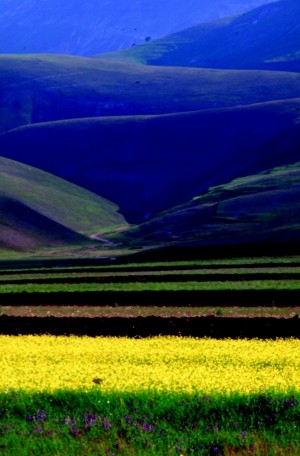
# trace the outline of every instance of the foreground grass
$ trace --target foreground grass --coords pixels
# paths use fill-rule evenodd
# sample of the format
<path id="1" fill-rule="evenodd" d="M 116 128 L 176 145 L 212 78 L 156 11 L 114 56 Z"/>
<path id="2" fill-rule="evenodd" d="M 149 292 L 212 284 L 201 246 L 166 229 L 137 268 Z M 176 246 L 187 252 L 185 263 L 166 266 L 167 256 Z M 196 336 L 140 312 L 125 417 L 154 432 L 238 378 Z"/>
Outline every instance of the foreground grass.
<path id="1" fill-rule="evenodd" d="M 103 455 L 208 455 L 260 455 L 297 456 L 300 450 L 300 430 L 299 426 L 300 406 L 300 394 L 293 392 L 282 394 L 270 393 L 251 395 L 242 395 L 236 394 L 224 395 L 216 394 L 210 395 L 140 391 L 134 393 L 105 393 L 96 389 L 88 392 L 76 391 L 58 391 L 54 393 L 30 393 L 23 390 L 0 393 L 0 448 L 1 454 L 12 456 L 45 455 L 57 455 L 68 454 L 68 456 Z"/>

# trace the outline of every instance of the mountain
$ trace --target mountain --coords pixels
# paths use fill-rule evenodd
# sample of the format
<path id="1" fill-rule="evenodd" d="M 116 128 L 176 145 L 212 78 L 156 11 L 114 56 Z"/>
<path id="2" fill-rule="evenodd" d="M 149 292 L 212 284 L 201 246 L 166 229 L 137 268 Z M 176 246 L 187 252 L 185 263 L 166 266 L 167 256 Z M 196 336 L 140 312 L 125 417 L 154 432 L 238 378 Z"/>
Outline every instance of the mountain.
<path id="1" fill-rule="evenodd" d="M 300 2 L 296 0 L 283 0 L 272 3 L 266 4 L 236 17 L 231 17 L 198 25 L 160 39 L 132 48 L 106 56 L 115 59 L 120 59 L 153 65 L 238 69 L 255 69 L 289 71 L 300 71 L 300 29 L 299 25 L 300 9 Z"/>
<path id="2" fill-rule="evenodd" d="M 1 155 L 42 169 L 90 190 L 112 201 L 120 207 L 120 211 L 130 223 L 139 223 L 163 210 L 170 208 L 206 191 L 209 187 L 227 182 L 231 179 L 255 173 L 271 167 L 293 163 L 299 160 L 300 140 L 300 98 L 292 100 L 286 100 L 221 109 L 153 116 L 133 116 L 79 119 L 35 124 L 14 129 L 0 136 L 0 147 Z"/>
<path id="3" fill-rule="evenodd" d="M 0 156 L 0 251 L 4 248 L 18 249 L 23 250 L 62 245 L 85 244 L 89 241 L 89 236 L 98 232 L 103 232 L 127 226 L 116 205 L 86 190 L 38 169 L 4 158 Z"/>
<path id="4" fill-rule="evenodd" d="M 17 55 L 9 56 L 1 55 L 0 60 L 0 131 L 5 131 L 26 124 L 74 118 L 111 116 L 161 114 L 173 112 L 193 111 L 212 108 L 218 108 L 290 98 L 300 97 L 300 74 L 279 72 L 219 70 L 192 68 L 156 67 L 72 56 L 42 55 Z"/>
<path id="5" fill-rule="evenodd" d="M 104 236 L 133 247 L 157 246 L 204 246 L 299 241 L 300 127 L 300 29 L 299 25 L 300 5 L 296 0 L 265 1 L 177 0 L 163 2 L 112 0 L 83 2 L 50 0 L 2 0 L 0 7 L 0 25 L 2 53 L 0 57 L 0 212 L 0 250 L 32 250 L 57 246 L 89 245 Z M 127 46 L 128 50 L 108 52 Z"/>
<path id="6" fill-rule="evenodd" d="M 114 236 L 114 242 L 137 248 L 143 246 L 160 248 L 171 247 L 221 246 L 250 245 L 287 244 L 299 243 L 300 239 L 300 162 L 291 165 L 272 169 L 256 174 L 237 179 L 220 186 L 210 188 L 208 192 L 195 198 L 187 203 L 164 212 L 150 221 L 133 228 L 120 235 Z"/>
<path id="7" fill-rule="evenodd" d="M 157 38 L 210 19 L 234 14 L 245 11 L 273 0 L 237 0 L 229 2 L 224 0 L 187 0 L 183 2 L 179 0 L 166 0 L 162 2 L 151 0 L 90 0 L 86 2 L 78 0 L 66 0 L 62 2 L 58 0 L 1 0 L 0 7 L 0 32 L 1 38 L 0 53 L 53 53 L 86 55 L 92 55 L 128 47 L 148 40 L 152 38 Z"/>

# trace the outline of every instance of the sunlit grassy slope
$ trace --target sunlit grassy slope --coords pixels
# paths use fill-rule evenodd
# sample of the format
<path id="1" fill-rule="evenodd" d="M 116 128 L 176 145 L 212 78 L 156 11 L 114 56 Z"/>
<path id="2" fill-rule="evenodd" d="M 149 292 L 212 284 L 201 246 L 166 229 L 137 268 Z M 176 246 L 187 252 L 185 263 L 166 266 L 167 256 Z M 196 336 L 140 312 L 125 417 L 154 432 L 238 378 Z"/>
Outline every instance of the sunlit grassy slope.
<path id="1" fill-rule="evenodd" d="M 123 242 L 130 243 L 134 245 L 168 245 L 172 246 L 195 245 L 221 245 L 259 243 L 287 243 L 300 242 L 300 162 L 296 164 L 273 169 L 254 175 L 236 179 L 226 184 L 210 188 L 208 192 L 195 198 L 187 203 L 172 209 L 130 231 L 123 236 Z"/>
<path id="2" fill-rule="evenodd" d="M 157 67 L 73 56 L 51 55 L 0 55 L 0 131 L 6 131 L 15 127 L 32 123 L 75 118 L 102 116 L 157 114 L 234 106 L 289 98 L 300 97 L 300 74 L 291 73 L 255 71 L 219 70 L 193 68 Z"/>
<path id="3" fill-rule="evenodd" d="M 300 131 L 298 122 L 300 115 L 300 100 L 294 100 L 260 104 L 250 106 L 158 116 L 113 117 L 81 119 L 44 123 L 18 128 L 0 136 L 0 149 L 5 156 L 45 170 L 91 190 L 118 204 L 121 212 L 131 222 L 140 222 L 161 211 L 170 208 L 206 191 L 210 186 L 224 183 L 234 178 L 251 174 L 276 166 L 293 163 L 299 160 Z"/>
<path id="4" fill-rule="evenodd" d="M 285 0 L 264 5 L 241 15 L 205 23 L 176 33 L 160 39 L 152 41 L 118 52 L 106 56 L 115 59 L 121 59 L 154 65 L 219 68 L 262 69 L 293 71 L 300 71 L 300 30 L 298 26 L 300 11 L 300 3 L 296 0 Z"/>
<path id="5" fill-rule="evenodd" d="M 86 236 L 99 231 L 105 231 L 127 225 L 122 215 L 118 213 L 118 206 L 86 190 L 38 169 L 7 159 L 0 157 L 0 249 L 7 248 L 24 249 L 57 245 L 82 243 L 87 241 Z"/>

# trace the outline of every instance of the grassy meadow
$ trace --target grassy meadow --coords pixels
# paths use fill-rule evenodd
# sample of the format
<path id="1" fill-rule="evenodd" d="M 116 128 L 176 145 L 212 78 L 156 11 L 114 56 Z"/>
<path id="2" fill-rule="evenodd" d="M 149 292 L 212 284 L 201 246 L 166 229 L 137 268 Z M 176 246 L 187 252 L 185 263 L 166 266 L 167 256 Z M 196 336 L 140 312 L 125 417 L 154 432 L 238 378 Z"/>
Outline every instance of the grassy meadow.
<path id="1" fill-rule="evenodd" d="M 127 227 L 126 221 L 118 212 L 118 207 L 104 198 L 39 169 L 6 158 L 0 157 L 1 168 L 0 173 L 0 231 L 1 257 L 7 256 L 11 257 L 14 252 L 28 252 L 36 249 L 41 251 L 46 247 L 50 246 L 55 247 L 88 246 L 94 244 L 89 236 L 98 233 Z M 5 248 L 9 249 L 6 254 Z"/>
<path id="2" fill-rule="evenodd" d="M 39 169 L 0 156 L 0 163 L 1 167 L 0 174 L 1 179 L 0 192 L 0 197 L 15 201 L 29 207 L 36 212 L 74 231 L 83 235 L 89 235 L 96 232 L 112 230 L 126 225 L 124 218 L 117 212 L 119 207 L 102 197 Z"/>
<path id="3" fill-rule="evenodd" d="M 141 339 L 90 337 L 56 337 L 46 336 L 0 336 L 1 356 L 0 391 L 0 444 L 2 455 L 59 455 L 63 453 L 70 455 L 230 455 L 298 455 L 300 450 L 299 403 L 299 344 L 298 339 L 257 340 L 223 340 L 171 337 L 160 337 Z"/>

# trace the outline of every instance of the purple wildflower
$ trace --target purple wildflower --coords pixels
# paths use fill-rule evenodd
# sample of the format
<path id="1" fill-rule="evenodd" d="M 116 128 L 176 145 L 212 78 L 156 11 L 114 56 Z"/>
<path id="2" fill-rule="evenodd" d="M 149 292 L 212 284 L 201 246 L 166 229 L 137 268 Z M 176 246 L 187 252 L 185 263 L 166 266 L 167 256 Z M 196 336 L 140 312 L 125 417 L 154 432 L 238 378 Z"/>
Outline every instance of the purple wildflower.
<path id="1" fill-rule="evenodd" d="M 294 398 L 290 398 L 292 399 L 287 399 L 284 401 L 284 405 L 287 407 L 293 407 L 297 404 L 297 400 Z"/>
<path id="2" fill-rule="evenodd" d="M 80 433 L 80 431 L 74 427 L 72 427 L 72 430 L 71 428 L 70 433 L 73 437 L 77 437 Z"/>
<path id="3" fill-rule="evenodd" d="M 76 424 L 76 419 L 74 418 L 72 419 L 68 416 L 67 416 L 64 421 L 66 422 L 64 423 L 74 427 Z"/>
<path id="4" fill-rule="evenodd" d="M 83 421 L 84 419 L 85 424 L 92 425 L 93 423 L 97 418 L 97 416 L 91 413 L 85 413 L 84 416 Z"/>
<path id="5" fill-rule="evenodd" d="M 216 445 L 215 444 L 212 448 L 211 446 L 210 455 L 217 455 L 221 453 L 221 449 Z"/>
<path id="6" fill-rule="evenodd" d="M 145 422 L 143 425 L 143 428 L 145 432 L 150 432 L 150 425 L 149 424 Z"/>
<path id="7" fill-rule="evenodd" d="M 42 410 L 38 410 L 36 414 L 36 419 L 39 421 L 41 421 L 45 420 L 46 416 L 46 415 L 45 411 Z"/>
<path id="8" fill-rule="evenodd" d="M 155 430 L 154 426 L 153 425 L 146 422 L 144 422 L 143 427 L 144 432 L 154 432 Z"/>
<path id="9" fill-rule="evenodd" d="M 112 427 L 111 423 L 108 421 L 107 417 L 104 417 L 103 420 L 103 428 L 107 429 L 111 429 Z"/>

